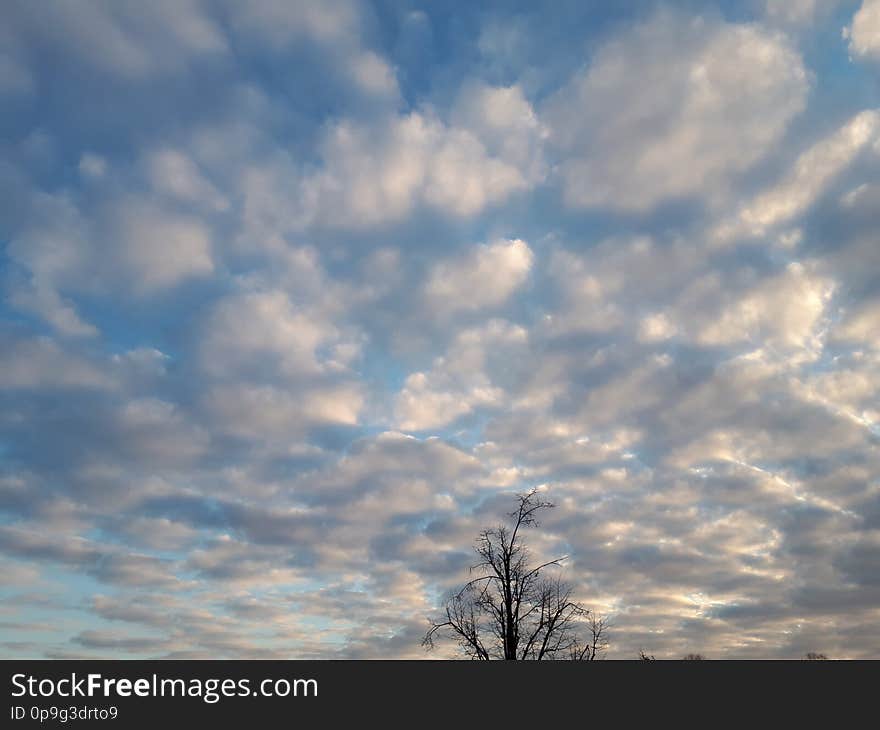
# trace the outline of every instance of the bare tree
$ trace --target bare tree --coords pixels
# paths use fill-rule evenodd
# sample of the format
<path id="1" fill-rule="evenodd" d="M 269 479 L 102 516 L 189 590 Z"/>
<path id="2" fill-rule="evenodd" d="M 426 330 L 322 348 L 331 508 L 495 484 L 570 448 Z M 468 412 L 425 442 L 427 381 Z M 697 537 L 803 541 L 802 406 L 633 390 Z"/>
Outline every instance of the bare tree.
<path id="1" fill-rule="evenodd" d="M 481 531 L 474 548 L 480 560 L 471 568 L 472 578 L 446 601 L 443 614 L 439 619 L 429 619 L 429 628 L 422 642 L 426 649 L 433 649 L 436 637 L 445 636 L 456 640 L 462 652 L 473 660 L 537 660 L 560 659 L 592 660 L 603 657 L 608 645 L 608 621 L 592 613 L 572 597 L 572 588 L 557 577 L 546 577 L 547 570 L 562 565 L 565 556 L 534 565 L 529 552 L 523 543 L 523 529 L 537 525 L 536 513 L 551 508 L 552 504 L 539 498 L 536 489 L 517 496 L 518 508 L 509 515 L 513 523 Z"/>
<path id="2" fill-rule="evenodd" d="M 707 659 L 702 654 L 696 653 L 690 653 L 681 658 L 686 661 L 698 661 Z"/>
<path id="3" fill-rule="evenodd" d="M 646 661 L 655 661 L 654 655 L 649 655 L 644 649 L 639 649 L 638 656 L 639 660 Z"/>
<path id="4" fill-rule="evenodd" d="M 611 624 L 609 619 L 594 613 L 590 612 L 586 620 L 586 627 L 589 639 L 582 645 L 579 639 L 575 638 L 574 643 L 569 653 L 569 659 L 581 661 L 586 660 L 590 661 L 604 657 L 610 644 L 608 634 Z"/>
<path id="5" fill-rule="evenodd" d="M 828 660 L 828 656 L 825 653 L 809 652 L 804 656 L 805 660 L 812 661 L 824 661 Z"/>

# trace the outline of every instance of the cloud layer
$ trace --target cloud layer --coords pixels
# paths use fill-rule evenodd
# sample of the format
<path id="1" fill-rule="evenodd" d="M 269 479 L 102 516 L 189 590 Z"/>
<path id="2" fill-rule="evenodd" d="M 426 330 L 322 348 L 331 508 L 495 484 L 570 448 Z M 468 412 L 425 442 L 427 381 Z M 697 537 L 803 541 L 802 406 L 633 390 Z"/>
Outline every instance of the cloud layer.
<path id="1" fill-rule="evenodd" d="M 715 658 L 880 655 L 880 252 L 876 222 L 880 193 L 879 4 L 756 1 L 733 9 L 672 2 L 634 11 L 573 4 L 518 9 L 498 2 L 451 16 L 431 7 L 348 2 L 94 2 L 35 9 L 31 2 L 8 2 L 0 35 L 0 84 L 5 130 L 0 148 L 0 485 L 0 654 L 11 657 L 421 657 L 420 638 L 446 591 L 466 578 L 475 534 L 508 513 L 513 493 L 538 485 L 557 506 L 528 537 L 535 554 L 568 554 L 562 574 L 586 604 L 614 619 L 610 657 L 705 655 Z"/>

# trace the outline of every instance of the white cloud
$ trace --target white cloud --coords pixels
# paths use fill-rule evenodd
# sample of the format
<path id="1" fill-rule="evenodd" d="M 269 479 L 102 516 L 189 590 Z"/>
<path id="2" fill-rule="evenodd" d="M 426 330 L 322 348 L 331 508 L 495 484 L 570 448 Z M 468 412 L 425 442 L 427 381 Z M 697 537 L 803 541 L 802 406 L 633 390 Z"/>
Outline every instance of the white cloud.
<path id="1" fill-rule="evenodd" d="M 375 436 L 356 441 L 344 457 L 329 465 L 316 480 L 304 480 L 302 488 L 314 494 L 321 492 L 337 495 L 364 493 L 366 498 L 374 500 L 367 520 L 354 502 L 339 505 L 344 515 L 362 530 L 371 531 L 377 526 L 376 521 L 388 519 L 388 512 L 382 512 L 381 501 L 394 502 L 399 494 L 402 501 L 412 504 L 411 496 L 403 493 L 418 483 L 420 492 L 427 485 L 435 481 L 438 486 L 436 497 L 468 491 L 467 481 L 483 473 L 481 462 L 468 451 L 454 446 L 436 437 L 419 438 L 396 431 L 385 431 Z M 448 497 L 435 500 L 431 493 L 432 502 L 449 503 Z"/>
<path id="2" fill-rule="evenodd" d="M 317 425 L 356 425 L 364 400 L 360 387 L 356 384 L 326 385 L 314 385 L 306 390 L 294 391 L 276 386 L 239 383 L 215 386 L 207 392 L 204 402 L 205 411 L 216 421 L 218 431 L 258 442 L 264 450 L 275 448 L 290 449 L 298 443 L 310 427 Z"/>
<path id="3" fill-rule="evenodd" d="M 615 300 L 622 284 L 621 277 L 622 269 L 615 275 L 615 266 L 602 266 L 602 255 L 586 256 L 563 250 L 553 252 L 548 268 L 562 299 L 561 306 L 548 315 L 547 321 L 550 331 L 561 334 L 573 332 L 606 332 L 622 324 L 622 314 Z"/>
<path id="4" fill-rule="evenodd" d="M 512 69 L 518 70 L 523 62 L 523 48 L 527 46 L 530 31 L 527 20 L 522 17 L 505 17 L 490 17 L 486 23 L 482 25 L 477 43 L 478 48 L 481 54 L 493 67 L 508 71 Z"/>
<path id="5" fill-rule="evenodd" d="M 476 310 L 495 307 L 505 303 L 515 291 L 524 284 L 529 274 L 534 258 L 532 251 L 524 241 L 518 240 L 500 240 L 493 243 L 480 245 L 461 258 L 437 262 L 430 271 L 424 289 L 426 304 L 440 316 L 458 311 Z"/>
<path id="6" fill-rule="evenodd" d="M 516 165 L 531 183 L 537 183 L 543 180 L 546 174 L 546 164 L 543 157 L 543 145 L 549 133 L 546 127 L 539 119 L 520 86 L 496 87 L 474 81 L 463 88 L 452 110 L 452 121 L 457 126 L 471 131 L 478 137 L 490 154 Z"/>
<path id="7" fill-rule="evenodd" d="M 390 66 L 387 61 L 373 51 L 365 51 L 352 59 L 351 66 L 351 72 L 358 86 L 364 91 L 377 96 L 395 96 L 398 92 L 397 80 L 394 71 Z"/>
<path id="8" fill-rule="evenodd" d="M 541 328 L 551 336 L 566 336 L 576 333 L 598 335 L 616 332 L 621 336 L 634 335 L 639 341 L 646 342 L 665 340 L 677 333 L 674 314 L 665 308 L 706 268 L 706 249 L 700 238 L 672 237 L 632 236 L 613 236 L 585 248 L 579 246 L 576 250 L 559 247 L 554 249 L 545 265 L 553 283 L 553 292 L 550 298 L 555 304 L 545 315 Z"/>
<path id="9" fill-rule="evenodd" d="M 807 402 L 818 403 L 836 416 L 846 418 L 856 424 L 870 428 L 880 427 L 880 404 L 876 399 L 877 386 L 880 379 L 880 332 L 880 302 L 872 302 L 875 316 L 872 329 L 865 337 L 857 325 L 853 341 L 863 345 L 866 339 L 875 352 L 871 354 L 859 351 L 849 357 L 838 357 L 833 370 L 821 371 L 811 374 L 795 384 L 793 389 L 797 396 Z M 849 339 L 844 331 L 841 340 Z M 857 470 L 865 468 L 853 465 L 852 469 Z"/>
<path id="10" fill-rule="evenodd" d="M 545 116 L 561 159 L 559 166 L 566 203 L 578 207 L 604 206 L 641 212 L 669 199 L 708 195 L 757 162 L 779 139 L 793 117 L 804 109 L 808 84 L 807 73 L 798 54 L 785 38 L 753 25 L 735 25 L 663 12 L 599 47 L 587 71 L 576 74 L 548 105 Z"/>
<path id="11" fill-rule="evenodd" d="M 340 122 L 331 129 L 323 145 L 323 169 L 303 181 L 302 195 L 310 204 L 311 216 L 323 225 L 359 228 L 401 220 L 420 204 L 459 217 L 473 216 L 489 206 L 502 202 L 514 193 L 526 190 L 533 184 L 532 171 L 521 167 L 532 163 L 522 159 L 516 143 L 492 155 L 476 133 L 466 128 L 446 125 L 430 112 L 413 112 L 387 120 L 376 128 L 349 121 Z M 510 137 L 515 140 L 519 133 L 515 128 Z"/>
<path id="12" fill-rule="evenodd" d="M 334 324 L 334 315 L 340 314 L 339 289 L 329 285 L 309 251 L 290 251 L 276 275 L 277 283 L 245 277 L 238 282 L 241 290 L 218 299 L 201 322 L 197 348 L 200 371 L 208 379 L 202 405 L 223 433 L 260 442 L 264 449 L 296 450 L 311 427 L 321 425 L 356 426 L 365 401 L 364 387 L 350 366 L 360 354 L 360 337 L 356 331 Z M 310 271 L 312 281 L 302 284 L 297 277 Z M 289 292 L 276 284 L 288 283 Z M 315 287 L 324 291 L 316 294 Z"/>
<path id="13" fill-rule="evenodd" d="M 106 174 L 107 168 L 107 163 L 106 159 L 99 155 L 92 153 L 84 153 L 81 157 L 78 167 L 80 174 L 87 179 L 100 179 Z"/>
<path id="14" fill-rule="evenodd" d="M 188 278 L 208 275 L 214 271 L 210 234 L 203 222 L 198 218 L 172 214 L 152 204 L 132 201 L 120 204 L 111 214 L 114 220 L 112 230 L 119 238 L 114 257 L 138 293 L 145 294 L 170 287 Z"/>
<path id="15" fill-rule="evenodd" d="M 723 243 L 743 234 L 759 236 L 774 226 L 787 223 L 806 210 L 841 172 L 856 159 L 862 150 L 877 139 L 880 128 L 880 113 L 876 110 L 866 110 L 857 114 L 839 129 L 801 154 L 788 174 L 776 185 L 761 193 L 743 207 L 736 218 L 719 226 L 713 234 L 716 241 Z"/>
<path id="16" fill-rule="evenodd" d="M 208 432 L 190 422 L 186 411 L 173 403 L 153 397 L 131 399 L 123 404 L 116 415 L 114 427 L 122 442 L 122 448 L 130 454 L 156 465 L 180 464 L 190 462 L 206 451 L 209 441 Z"/>
<path id="17" fill-rule="evenodd" d="M 217 376 L 265 372 L 287 377 L 319 373 L 323 368 L 316 355 L 318 347 L 338 337 L 334 327 L 316 318 L 314 314 L 294 306 L 286 294 L 280 289 L 239 293 L 222 299 L 214 306 L 205 323 L 200 345 L 200 356 L 205 372 Z"/>
<path id="18" fill-rule="evenodd" d="M 93 209 L 81 211 L 65 193 L 55 196 L 39 193 L 33 196 L 34 213 L 30 223 L 13 237 L 8 249 L 9 255 L 27 274 L 26 281 L 12 280 L 9 299 L 14 306 L 42 317 L 60 332 L 72 336 L 94 335 L 97 331 L 91 323 L 84 322 L 66 295 L 86 293 L 92 294 L 123 290 L 128 294 L 149 295 L 176 285 L 188 278 L 208 275 L 214 271 L 210 233 L 201 219 L 169 211 L 148 200 L 139 200 L 132 197 L 108 201 Z"/>
<path id="19" fill-rule="evenodd" d="M 96 328 L 81 318 L 73 303 L 62 297 L 58 290 L 66 287 L 75 288 L 85 275 L 89 244 L 89 228 L 76 208 L 68 198 L 38 194 L 32 204 L 36 213 L 35 219 L 12 239 L 7 250 L 9 256 L 27 272 L 28 280 L 14 280 L 9 286 L 10 304 L 20 310 L 38 315 L 63 334 L 74 336 L 90 336 L 97 333 Z"/>
<path id="20" fill-rule="evenodd" d="M 234 26 L 241 31 L 253 34 L 276 48 L 283 48 L 306 36 L 326 42 L 336 42 L 348 40 L 356 35 L 361 16 L 358 4 L 349 0 L 330 0 L 318 4 L 304 0 L 264 0 L 258 3 L 242 4 L 234 1 L 228 2 Z"/>
<path id="21" fill-rule="evenodd" d="M 38 193 L 33 198 L 32 205 L 36 214 L 30 224 L 11 241 L 8 251 L 10 256 L 27 269 L 39 284 L 52 284 L 69 281 L 82 272 L 82 251 L 88 248 L 89 231 L 86 223 L 77 208 L 68 197 Z"/>
<path id="22" fill-rule="evenodd" d="M 476 408 L 501 404 L 505 396 L 505 389 L 494 381 L 488 371 L 495 369 L 490 364 L 502 362 L 511 357 L 527 342 L 527 332 L 522 328 L 501 320 L 491 320 L 485 327 L 467 329 L 458 334 L 445 355 L 435 360 L 430 371 L 414 373 L 408 376 L 395 401 L 395 419 L 403 430 L 422 430 L 441 427 L 473 412 Z"/>
<path id="23" fill-rule="evenodd" d="M 227 49 L 226 39 L 220 27 L 206 12 L 201 0 L 156 0 L 147 4 L 113 3 L 62 4 L 53 9 L 52 22 L 47 22 L 43 11 L 31 3 L 14 3 L 9 9 L 8 23 L 21 37 L 51 46 L 75 62 L 83 62 L 109 74 L 131 79 L 139 79 L 159 74 L 179 71 L 198 58 L 223 55 Z"/>
<path id="24" fill-rule="evenodd" d="M 677 330 L 675 326 L 663 312 L 649 315 L 642 319 L 639 326 L 638 337 L 641 341 L 650 342 L 664 341 L 674 336 Z"/>
<path id="25" fill-rule="evenodd" d="M 282 53 L 303 47 L 305 41 L 310 41 L 322 48 L 325 54 L 321 61 L 322 73 L 331 77 L 335 72 L 353 86 L 354 91 L 385 101 L 397 101 L 399 91 L 395 71 L 381 55 L 366 47 L 362 35 L 370 14 L 363 4 L 350 0 L 332 0 L 316 3 L 305 0 L 265 0 L 258 3 L 227 2 L 232 29 L 238 35 L 276 53 Z"/>
<path id="26" fill-rule="evenodd" d="M 849 39 L 849 51 L 856 56 L 874 59 L 880 59 L 880 0 L 863 0 L 861 7 L 855 14 L 851 25 L 844 29 L 844 37 Z"/>
<path id="27" fill-rule="evenodd" d="M 91 337 L 100 333 L 96 327 L 82 319 L 71 302 L 65 300 L 54 288 L 37 282 L 20 283 L 9 288 L 9 301 L 12 306 L 20 311 L 34 314 L 41 318 L 62 335 L 76 337 Z"/>
<path id="28" fill-rule="evenodd" d="M 73 388 L 106 389 L 111 388 L 115 385 L 114 381 L 94 365 L 84 359 L 63 350 L 54 342 L 48 338 L 36 338 L 28 340 L 6 341 L 0 349 L 0 388 L 17 389 L 52 388 Z"/>
<path id="29" fill-rule="evenodd" d="M 880 299 L 874 298 L 859 303 L 852 311 L 848 312 L 841 323 L 835 328 L 834 333 L 835 338 L 858 345 L 866 345 L 880 350 Z"/>
<path id="30" fill-rule="evenodd" d="M 229 203 L 220 193 L 202 174 L 193 160 L 179 150 L 163 148 L 153 152 L 146 160 L 146 170 L 148 178 L 155 190 L 187 203 L 195 203 L 217 211 L 223 211 L 229 207 Z"/>
<path id="31" fill-rule="evenodd" d="M 834 282 L 798 263 L 792 263 L 780 274 L 762 281 L 722 308 L 717 317 L 702 325 L 696 333 L 696 340 L 705 345 L 718 345 L 745 342 L 781 348 L 809 348 L 817 346 L 816 338 L 820 333 L 824 315 L 834 289 Z"/>
<path id="32" fill-rule="evenodd" d="M 812 22 L 819 8 L 820 0 L 766 0 L 765 10 L 767 17 L 771 20 L 778 21 L 785 25 L 796 26 L 805 26 Z M 830 4 L 829 0 L 821 0 L 827 4 Z"/>

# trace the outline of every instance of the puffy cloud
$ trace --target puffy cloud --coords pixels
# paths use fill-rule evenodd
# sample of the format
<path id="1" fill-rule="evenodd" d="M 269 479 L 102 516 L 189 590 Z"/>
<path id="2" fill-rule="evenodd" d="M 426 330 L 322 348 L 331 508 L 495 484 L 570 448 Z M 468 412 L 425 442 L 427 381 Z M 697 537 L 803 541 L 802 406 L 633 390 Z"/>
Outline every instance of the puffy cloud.
<path id="1" fill-rule="evenodd" d="M 269 446 L 289 444 L 296 436 L 301 436 L 311 426 L 324 424 L 355 425 L 364 399 L 357 385 L 319 386 L 312 388 L 304 394 L 294 394 L 281 388 L 268 385 L 230 385 L 216 387 L 207 393 L 205 406 L 212 417 L 216 419 L 221 432 L 262 443 Z"/>
<path id="2" fill-rule="evenodd" d="M 547 315 L 551 326 L 556 332 L 589 331 L 598 332 L 610 330 L 619 325 L 621 320 L 620 313 L 611 295 L 619 290 L 620 282 L 613 279 L 605 279 L 600 271 L 591 271 L 591 262 L 587 258 L 568 251 L 563 250 L 555 252 L 550 263 L 550 271 L 565 302 L 554 313 Z"/>
<path id="3" fill-rule="evenodd" d="M 78 167 L 80 173 L 85 177 L 89 179 L 97 179 L 103 177 L 107 171 L 107 161 L 99 155 L 91 153 L 84 153 L 80 159 Z"/>
<path id="4" fill-rule="evenodd" d="M 395 96 L 398 90 L 397 81 L 393 70 L 389 65 L 387 61 L 374 52 L 366 50 L 352 61 L 352 73 L 357 84 L 361 89 L 371 94 L 379 96 Z"/>
<path id="5" fill-rule="evenodd" d="M 524 329 L 500 320 L 492 320 L 485 327 L 465 330 L 458 334 L 446 354 L 435 360 L 430 371 L 414 373 L 408 376 L 396 400 L 395 411 L 400 427 L 406 430 L 422 430 L 442 426 L 473 412 L 476 407 L 490 407 L 501 404 L 505 396 L 505 390 L 493 382 L 485 371 L 490 362 L 498 362 L 515 356 L 515 349 L 525 343 L 528 335 Z"/>
<path id="6" fill-rule="evenodd" d="M 267 48 L 271 53 L 283 56 L 303 52 L 306 45 L 314 44 L 322 51 L 313 62 L 321 66 L 331 84 L 339 77 L 356 93 L 382 100 L 396 101 L 399 93 L 395 70 L 380 53 L 367 47 L 362 31 L 371 19 L 368 7 L 353 0 L 334 0 L 316 5 L 305 0 L 282 2 L 275 0 L 265 0 L 246 7 L 234 2 L 224 1 L 233 32 L 262 52 Z"/>
<path id="7" fill-rule="evenodd" d="M 528 276 L 534 259 L 533 252 L 523 240 L 502 240 L 478 246 L 461 258 L 439 262 L 432 267 L 424 287 L 424 295 L 427 306 L 441 315 L 462 311 L 486 309 L 504 304 L 514 292 L 524 284 Z"/>
<path id="8" fill-rule="evenodd" d="M 71 303 L 63 298 L 58 292 L 46 284 L 32 281 L 27 283 L 19 281 L 10 288 L 9 299 L 11 304 L 18 310 L 34 314 L 43 319 L 58 332 L 64 335 L 77 337 L 98 335 L 98 329 L 81 318 Z"/>
<path id="9" fill-rule="evenodd" d="M 125 3 L 93 3 L 80 7 L 65 5 L 53 9 L 53 22 L 47 23 L 43 14 L 30 3 L 15 1 L 7 9 L 7 29 L 16 31 L 35 45 L 50 46 L 67 54 L 74 59 L 112 75 L 135 79 L 176 72 L 203 56 L 215 56 L 227 52 L 227 42 L 218 22 L 208 14 L 202 0 L 185 0 L 181 2 L 158 1 L 147 6 Z"/>
<path id="10" fill-rule="evenodd" d="M 875 384 L 878 377 L 878 357 L 861 352 L 847 358 L 838 356 L 837 366 L 833 371 L 816 373 L 804 378 L 794 386 L 795 393 L 805 401 L 819 404 L 837 417 L 847 419 L 853 423 L 869 429 L 875 427 L 880 419 L 880 407 L 875 396 Z M 865 476 L 863 467 L 849 467 L 852 473 L 860 473 Z"/>
<path id="11" fill-rule="evenodd" d="M 155 586 L 169 588 L 182 585 L 171 573 L 169 561 L 137 553 L 127 552 L 112 545 L 69 535 L 42 536 L 31 530 L 4 526 L 0 531 L 0 548 L 8 552 L 30 560 L 53 562 L 57 561 L 82 568 L 99 580 L 110 584 Z"/>
<path id="12" fill-rule="evenodd" d="M 230 205 L 220 193 L 201 173 L 194 162 L 186 155 L 178 150 L 165 148 L 156 151 L 147 159 L 147 174 L 154 188 L 158 191 L 183 201 L 207 206 L 216 210 L 225 210 Z M 94 157 L 84 157 L 80 164 L 81 170 L 85 162 L 90 175 L 103 175 L 101 166 Z"/>
<path id="13" fill-rule="evenodd" d="M 796 50 L 785 38 L 753 25 L 737 25 L 662 12 L 600 46 L 586 71 L 576 74 L 545 108 L 546 118 L 560 156 L 559 168 L 565 201 L 575 207 L 603 207 L 642 212 L 670 199 L 708 195 L 757 162 L 783 134 L 792 118 L 805 108 L 808 75 Z"/>
<path id="14" fill-rule="evenodd" d="M 60 286 L 70 283 L 82 269 L 83 252 L 88 249 L 87 226 L 76 208 L 68 199 L 40 195 L 34 206 L 39 217 L 12 241 L 7 250 L 11 258 L 22 266 L 29 276 L 29 280 L 12 280 L 10 298 L 14 306 L 42 316 L 61 332 L 70 335 L 91 335 L 96 333 L 95 327 L 84 321 L 69 302 L 64 300 L 58 290 Z"/>
<path id="15" fill-rule="evenodd" d="M 644 341 L 650 342 L 667 340 L 676 334 L 676 330 L 675 326 L 663 312 L 647 315 L 641 322 L 639 328 L 639 338 Z"/>
<path id="16" fill-rule="evenodd" d="M 880 3 L 875 0 L 863 0 L 861 7 L 854 16 L 851 25 L 844 29 L 844 37 L 849 39 L 849 50 L 854 55 L 874 59 L 880 58 Z"/>
<path id="17" fill-rule="evenodd" d="M 291 439 L 302 439 L 311 428 L 329 425 L 355 426 L 364 403 L 363 388 L 349 368 L 349 363 L 360 352 L 358 339 L 344 339 L 331 320 L 319 308 L 296 306 L 283 290 L 259 287 L 221 298 L 206 317 L 198 350 L 201 371 L 211 379 L 203 397 L 203 406 L 222 433 L 262 443 L 267 448 L 290 448 Z"/>
<path id="18" fill-rule="evenodd" d="M 321 368 L 316 355 L 317 347 L 337 336 L 332 326 L 315 319 L 310 313 L 294 306 L 283 290 L 267 290 L 241 293 L 222 299 L 214 306 L 205 323 L 200 350 L 204 371 L 213 375 L 223 375 L 270 369 L 284 376 L 317 374 Z"/>
<path id="19" fill-rule="evenodd" d="M 287 46 L 304 37 L 312 37 L 324 41 L 342 41 L 355 37 L 358 24 L 361 20 L 361 13 L 358 4 L 349 0 L 333 0 L 316 6 L 306 0 L 287 2 L 280 0 L 265 0 L 261 2 L 244 6 L 234 2 L 228 3 L 236 25 L 246 32 L 252 33 L 278 48 Z"/>
<path id="20" fill-rule="evenodd" d="M 742 296 L 719 312 L 717 318 L 702 324 L 695 336 L 703 344 L 713 345 L 752 341 L 771 347 L 798 348 L 816 346 L 813 341 L 823 323 L 822 318 L 833 291 L 833 282 L 811 272 L 800 263 L 793 263 L 777 277 L 769 278 L 747 291 Z M 689 301 L 690 306 L 698 303 Z"/>
<path id="21" fill-rule="evenodd" d="M 823 10 L 834 4 L 834 0 L 822 2 L 818 0 L 765 0 L 765 10 L 767 18 L 787 26 L 802 27 L 813 22 L 821 5 Z"/>
<path id="22" fill-rule="evenodd" d="M 529 181 L 540 182 L 546 174 L 546 167 L 543 157 L 543 145 L 549 131 L 536 115 L 521 86 L 494 87 L 484 83 L 473 82 L 464 87 L 452 111 L 452 117 L 455 124 L 476 134 L 491 154 L 513 163 L 522 170 Z"/>
<path id="23" fill-rule="evenodd" d="M 322 225 L 358 228 L 401 220 L 420 204 L 459 217 L 469 217 L 533 186 L 536 181 L 532 152 L 524 149 L 522 139 L 530 135 L 536 123 L 529 116 L 530 108 L 518 92 L 500 90 L 510 96 L 511 111 L 493 118 L 480 117 L 479 108 L 471 110 L 480 126 L 477 130 L 445 123 L 430 111 L 415 111 L 385 121 L 377 129 L 345 120 L 334 125 L 323 142 L 323 169 L 302 181 L 302 194 L 312 207 L 310 214 Z M 525 108 L 529 109 L 525 119 L 517 120 L 510 115 L 522 115 Z M 490 129 L 492 142 L 484 141 Z"/>
<path id="24" fill-rule="evenodd" d="M 189 422 L 186 414 L 175 404 L 155 398 L 139 398 L 127 401 L 115 415 L 115 427 L 124 450 L 135 452 L 138 458 L 160 464 L 189 463 L 206 451 L 208 436 L 202 428 Z"/>
<path id="25" fill-rule="evenodd" d="M 852 311 L 847 313 L 834 332 L 834 336 L 842 340 L 859 345 L 867 345 L 876 349 L 880 348 L 880 300 L 875 298 L 867 300 L 861 303 Z"/>
<path id="26" fill-rule="evenodd" d="M 301 251 L 282 256 L 274 276 L 240 279 L 239 290 L 218 299 L 202 319 L 196 348 L 200 372 L 208 378 L 202 404 L 223 433 L 260 442 L 269 447 L 289 447 L 316 425 L 356 426 L 365 399 L 363 388 L 351 367 L 360 355 L 361 339 L 357 331 L 342 322 L 337 326 L 336 315 L 345 314 L 344 288 L 329 284 L 312 252 Z M 293 286 L 289 293 L 283 286 Z"/>
<path id="27" fill-rule="evenodd" d="M 0 388 L 54 389 L 65 388 L 105 389 L 114 385 L 114 380 L 87 360 L 67 352 L 49 338 L 10 338 L 3 336 L 4 342 L 0 359 Z"/>
<path id="28" fill-rule="evenodd" d="M 396 431 L 384 431 L 378 435 L 355 442 L 347 455 L 323 469 L 319 479 L 308 488 L 307 493 L 314 500 L 320 501 L 321 493 L 331 494 L 338 498 L 360 495 L 372 501 L 373 514 L 366 515 L 359 512 L 356 505 L 347 501 L 341 503 L 343 515 L 367 528 L 370 520 L 381 514 L 383 520 L 393 520 L 394 508 L 383 511 L 381 498 L 392 498 L 398 491 L 402 500 L 407 501 L 407 495 L 402 492 L 408 483 L 436 483 L 437 489 L 429 490 L 435 492 L 426 508 L 442 506 L 446 512 L 452 505 L 448 496 L 453 492 L 468 492 L 467 482 L 475 480 L 484 472 L 481 464 L 470 452 L 435 437 L 419 438 Z"/>
<path id="29" fill-rule="evenodd" d="M 873 110 L 864 110 L 856 115 L 838 130 L 815 144 L 800 155 L 792 168 L 780 182 L 757 195 L 740 210 L 738 218 L 719 227 L 715 234 L 718 241 L 725 242 L 738 235 L 760 236 L 774 226 L 787 223 L 809 208 L 838 175 L 856 160 L 865 147 L 877 141 L 880 128 L 880 112 Z"/>
<path id="30" fill-rule="evenodd" d="M 214 270 L 210 233 L 201 220 L 191 217 L 171 214 L 156 207 L 136 202 L 127 202 L 111 213 L 111 230 L 120 237 L 119 249 L 114 253 L 128 278 L 133 281 L 135 290 L 144 294 L 170 287 L 187 278 L 208 275 Z"/>
<path id="31" fill-rule="evenodd" d="M 64 334 L 77 336 L 97 334 L 96 328 L 82 318 L 65 294 L 105 293 L 123 288 L 133 295 L 147 296 L 176 285 L 189 278 L 206 276 L 214 271 L 210 230 L 201 219 L 162 208 L 152 202 L 128 197 L 84 213 L 68 196 L 39 194 L 35 196 L 32 222 L 15 235 L 8 248 L 9 255 L 21 270 L 21 276 L 12 278 L 9 284 L 11 302 L 18 308 L 39 315 Z"/>

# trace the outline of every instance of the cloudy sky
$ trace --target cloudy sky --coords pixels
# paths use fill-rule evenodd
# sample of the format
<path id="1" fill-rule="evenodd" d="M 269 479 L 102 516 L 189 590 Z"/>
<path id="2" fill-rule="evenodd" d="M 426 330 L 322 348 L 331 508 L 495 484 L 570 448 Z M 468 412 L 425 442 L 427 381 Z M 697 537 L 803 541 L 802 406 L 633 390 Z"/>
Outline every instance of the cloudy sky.
<path id="1" fill-rule="evenodd" d="M 611 657 L 633 658 L 640 647 L 661 658 L 699 652 L 714 658 L 797 657 L 812 649 L 837 657 L 880 657 L 880 0 L 834 0 L 461 2 L 265 0 L 3 1 L 0 16 L 0 654 L 9 657 L 422 657 L 420 639 L 444 592 L 465 578 L 474 536 L 511 509 L 513 493 L 538 485 L 557 506 L 528 537 L 536 554 L 568 554 L 563 574 L 586 604 L 614 618 Z"/>

